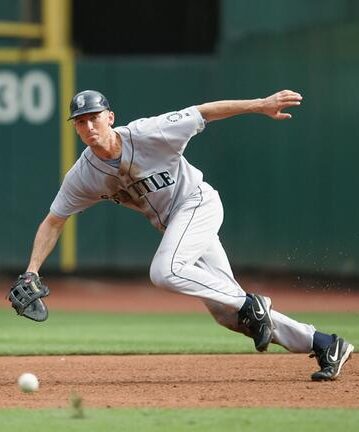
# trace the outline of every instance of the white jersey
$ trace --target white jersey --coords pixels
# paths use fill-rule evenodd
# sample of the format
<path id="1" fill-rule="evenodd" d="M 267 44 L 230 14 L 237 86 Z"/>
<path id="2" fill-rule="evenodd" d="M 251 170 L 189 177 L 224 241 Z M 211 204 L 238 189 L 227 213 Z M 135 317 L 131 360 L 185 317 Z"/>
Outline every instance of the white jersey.
<path id="1" fill-rule="evenodd" d="M 79 158 L 66 175 L 60 189 L 51 206 L 50 211 L 60 217 L 68 217 L 104 200 L 110 200 L 143 213 L 155 227 L 163 231 L 166 227 L 170 216 L 185 199 L 194 192 L 198 185 L 202 182 L 203 176 L 201 171 L 189 164 L 187 160 L 183 157 L 183 153 L 190 139 L 205 128 L 205 122 L 197 108 L 193 106 L 177 112 L 172 112 L 154 117 L 140 119 L 132 122 L 125 126 L 118 127 L 113 130 L 120 135 L 122 143 L 122 153 L 119 169 L 108 164 L 96 156 L 89 147 L 84 150 Z"/>

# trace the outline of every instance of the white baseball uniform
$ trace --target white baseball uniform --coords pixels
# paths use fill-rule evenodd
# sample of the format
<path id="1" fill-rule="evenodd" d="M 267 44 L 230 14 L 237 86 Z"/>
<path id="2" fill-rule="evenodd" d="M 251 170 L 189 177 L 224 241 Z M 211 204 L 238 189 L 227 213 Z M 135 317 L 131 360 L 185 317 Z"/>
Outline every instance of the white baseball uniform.
<path id="1" fill-rule="evenodd" d="M 150 267 L 150 277 L 154 284 L 182 293 L 201 298 L 219 323 L 235 331 L 245 332 L 238 324 L 238 311 L 244 303 L 246 294 L 234 277 L 225 252 L 218 237 L 218 232 L 223 220 L 223 209 L 218 193 L 210 185 L 203 181 L 203 174 L 183 157 L 183 153 L 190 139 L 205 128 L 205 122 L 196 106 L 153 117 L 136 120 L 125 126 L 118 127 L 113 130 L 120 135 L 122 143 L 122 153 L 119 160 L 105 161 L 98 158 L 88 146 L 67 174 L 50 210 L 55 215 L 65 218 L 104 200 L 109 200 L 141 212 L 157 228 L 163 232 L 163 237 Z M 273 341 L 294 352 L 311 352 L 314 330 L 313 326 L 300 323 L 272 310 L 271 314 L 275 328 Z"/>

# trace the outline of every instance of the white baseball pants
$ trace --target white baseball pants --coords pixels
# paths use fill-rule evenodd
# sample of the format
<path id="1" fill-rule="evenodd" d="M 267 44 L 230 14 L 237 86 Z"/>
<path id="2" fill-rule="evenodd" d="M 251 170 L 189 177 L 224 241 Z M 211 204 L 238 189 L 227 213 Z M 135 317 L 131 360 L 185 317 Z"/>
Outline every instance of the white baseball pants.
<path id="1" fill-rule="evenodd" d="M 203 301 L 218 323 L 232 330 L 246 334 L 245 329 L 238 324 L 238 312 L 243 305 L 246 298 L 246 293 L 234 278 L 227 256 L 218 237 L 218 232 L 223 220 L 223 208 L 218 192 L 206 183 L 202 183 L 197 189 L 173 214 L 152 262 L 150 270 L 150 278 L 155 285 L 170 289 L 177 292 L 198 297 Z M 316 329 L 311 325 L 300 323 L 273 310 L 271 316 L 275 327 L 273 342 L 281 345 L 292 352 L 308 352 L 312 351 L 313 336 Z"/>

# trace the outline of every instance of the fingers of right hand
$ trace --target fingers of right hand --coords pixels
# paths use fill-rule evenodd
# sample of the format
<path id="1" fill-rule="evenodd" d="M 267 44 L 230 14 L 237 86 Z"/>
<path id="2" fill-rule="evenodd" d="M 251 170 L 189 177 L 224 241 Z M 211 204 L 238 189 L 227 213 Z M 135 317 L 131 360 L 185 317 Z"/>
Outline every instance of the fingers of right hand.
<path id="1" fill-rule="evenodd" d="M 299 101 L 299 102 L 303 100 L 303 97 L 298 93 L 291 93 L 293 94 L 281 95 L 283 96 L 279 99 L 282 101 L 290 101 L 294 102 L 295 101 Z"/>
<path id="2" fill-rule="evenodd" d="M 297 106 L 301 105 L 301 101 L 285 101 L 287 102 L 283 102 L 279 105 L 281 105 L 281 109 L 283 109 L 288 108 L 293 106 Z"/>
<path id="3" fill-rule="evenodd" d="M 290 97 L 298 97 L 302 99 L 302 95 L 300 93 L 289 90 L 283 90 L 279 92 L 280 95 Z"/>

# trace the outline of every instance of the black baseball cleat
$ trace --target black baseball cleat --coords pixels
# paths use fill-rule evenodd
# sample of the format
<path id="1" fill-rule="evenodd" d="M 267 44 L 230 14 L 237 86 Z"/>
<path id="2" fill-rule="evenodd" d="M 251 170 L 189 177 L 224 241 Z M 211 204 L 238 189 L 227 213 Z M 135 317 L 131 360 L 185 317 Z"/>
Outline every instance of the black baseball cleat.
<path id="1" fill-rule="evenodd" d="M 271 299 L 260 295 L 247 294 L 247 299 L 240 311 L 238 313 L 239 323 L 245 325 L 249 330 L 254 340 L 255 346 L 258 351 L 262 352 L 267 350 L 268 346 L 272 339 L 273 335 L 273 323 L 270 315 L 271 305 Z"/>
<path id="2" fill-rule="evenodd" d="M 311 354 L 310 357 L 316 357 L 318 363 L 320 367 L 320 370 L 312 374 L 311 379 L 314 381 L 324 381 L 335 380 L 340 373 L 341 369 L 346 362 L 350 357 L 354 350 L 354 346 L 347 342 L 342 338 L 338 337 L 337 335 L 333 335 L 333 342 L 326 348 L 317 351 Z"/>

